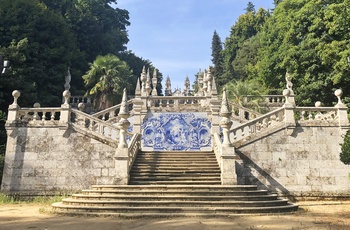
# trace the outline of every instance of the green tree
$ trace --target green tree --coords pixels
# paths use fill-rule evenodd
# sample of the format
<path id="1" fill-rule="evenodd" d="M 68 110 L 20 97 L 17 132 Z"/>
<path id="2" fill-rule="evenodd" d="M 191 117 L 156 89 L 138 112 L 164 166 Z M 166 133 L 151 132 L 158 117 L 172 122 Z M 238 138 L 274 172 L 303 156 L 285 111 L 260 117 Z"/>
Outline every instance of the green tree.
<path id="1" fill-rule="evenodd" d="M 76 44 L 75 37 L 61 16 L 48 9 L 45 5 L 37 0 L 2 0 L 0 7 L 0 45 L 5 57 L 10 59 L 11 63 L 11 67 L 1 79 L 1 86 L 4 87 L 4 99 L 7 101 L 14 89 L 19 89 L 25 97 L 19 99 L 22 106 L 32 106 L 34 102 L 39 102 L 43 106 L 56 106 L 60 104 L 63 90 L 64 78 L 67 68 L 75 63 L 81 58 L 81 54 Z M 8 106 L 6 104 L 2 104 L 1 109 Z M 26 45 L 22 42 L 25 41 Z"/>
<path id="2" fill-rule="evenodd" d="M 240 70 L 236 71 L 235 67 L 237 67 L 238 59 L 235 64 L 234 62 L 237 57 L 238 51 L 244 46 L 253 46 L 246 41 L 256 35 L 260 31 L 261 31 L 267 19 L 270 15 L 269 12 L 261 8 L 257 11 L 259 12 L 250 11 L 245 14 L 239 16 L 238 21 L 231 27 L 231 31 L 229 37 L 225 41 L 223 53 L 224 59 L 224 74 L 223 78 L 227 81 L 234 79 L 240 79 L 241 70 L 247 67 L 243 66 L 239 66 Z M 252 40 L 250 41 L 256 43 L 256 40 Z M 248 62 L 250 63 L 254 63 L 254 60 Z M 244 78 L 247 76 L 241 76 Z M 256 51 L 253 52 L 256 53 Z"/>
<path id="3" fill-rule="evenodd" d="M 219 89 L 226 83 L 225 79 L 223 79 L 223 67 L 224 61 L 223 63 L 222 47 L 222 43 L 220 38 L 216 31 L 215 30 L 212 39 L 212 45 L 211 50 L 212 48 L 212 62 L 214 66 L 213 65 L 212 73 L 215 78 L 216 78 L 216 82 Z"/>
<path id="4" fill-rule="evenodd" d="M 255 6 L 252 2 L 248 2 L 247 6 L 244 10 L 247 12 L 245 13 L 254 12 L 255 14 Z"/>
<path id="5" fill-rule="evenodd" d="M 98 56 L 95 61 L 91 64 L 89 70 L 83 77 L 85 84 L 88 89 L 87 94 L 94 96 L 94 106 L 97 111 L 105 109 L 114 105 L 120 102 L 122 97 L 123 88 L 129 88 L 129 80 L 132 75 L 132 73 L 129 67 L 126 62 L 122 61 L 116 56 L 112 54 L 109 54 L 105 56 Z"/>
<path id="6" fill-rule="evenodd" d="M 285 0 L 279 3 L 261 35 L 261 47 L 259 50 L 259 60 L 256 67 L 260 80 L 267 88 L 281 88 L 285 84 L 284 77 L 286 71 L 292 74 L 293 78 L 294 87 L 298 104 L 303 105 L 313 105 L 315 101 L 321 100 L 325 105 L 331 105 L 334 101 L 334 96 L 332 93 L 335 88 L 343 88 L 345 97 L 350 95 L 349 69 L 345 59 L 350 53 L 350 22 L 346 19 L 350 17 L 349 9 L 350 5 L 350 0 L 334 1 L 311 1 Z"/>

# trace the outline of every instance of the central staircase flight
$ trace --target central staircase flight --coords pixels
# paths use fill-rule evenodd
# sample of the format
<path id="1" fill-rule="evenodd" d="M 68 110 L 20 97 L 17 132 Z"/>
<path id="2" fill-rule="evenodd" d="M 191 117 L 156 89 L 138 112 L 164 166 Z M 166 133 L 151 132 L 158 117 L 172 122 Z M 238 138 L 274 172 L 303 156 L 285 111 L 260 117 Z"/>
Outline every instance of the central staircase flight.
<path id="1" fill-rule="evenodd" d="M 103 216 L 134 217 L 169 217 L 192 216 L 220 217 L 233 215 L 295 212 L 299 206 L 290 203 L 285 199 L 281 199 L 275 194 L 271 194 L 266 190 L 260 190 L 254 185 L 238 185 L 222 186 L 220 179 L 220 170 L 213 152 L 139 152 L 130 173 L 129 185 L 94 185 L 90 190 L 83 190 L 81 194 L 74 194 L 69 198 L 63 199 L 62 202 L 53 204 L 54 211 L 61 214 Z"/>

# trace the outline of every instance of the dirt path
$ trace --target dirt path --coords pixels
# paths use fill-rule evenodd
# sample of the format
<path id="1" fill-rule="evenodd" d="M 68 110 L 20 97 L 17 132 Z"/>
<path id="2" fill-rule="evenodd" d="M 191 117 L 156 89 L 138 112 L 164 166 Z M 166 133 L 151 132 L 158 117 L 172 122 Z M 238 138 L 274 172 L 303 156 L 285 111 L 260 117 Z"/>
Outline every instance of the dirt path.
<path id="1" fill-rule="evenodd" d="M 174 218 L 162 219 L 158 218 L 130 219 L 126 219 L 95 217 L 79 217 L 57 216 L 49 213 L 50 207 L 43 205 L 20 204 L 0 205 L 0 230 L 26 229 L 51 230 L 57 229 L 72 230 L 80 229 L 87 230 L 107 229 L 128 230 L 132 229 L 141 230 L 156 230 L 160 229 L 175 230 L 185 229 L 196 230 L 201 230 L 218 229 L 222 230 L 235 229 L 252 230 L 269 229 L 291 229 L 295 230 L 300 229 L 308 229 L 346 230 L 350 230 L 350 202 L 336 202 L 332 201 L 328 202 L 300 202 L 300 211 L 294 214 L 289 215 L 271 216 L 240 216 L 228 218 Z"/>

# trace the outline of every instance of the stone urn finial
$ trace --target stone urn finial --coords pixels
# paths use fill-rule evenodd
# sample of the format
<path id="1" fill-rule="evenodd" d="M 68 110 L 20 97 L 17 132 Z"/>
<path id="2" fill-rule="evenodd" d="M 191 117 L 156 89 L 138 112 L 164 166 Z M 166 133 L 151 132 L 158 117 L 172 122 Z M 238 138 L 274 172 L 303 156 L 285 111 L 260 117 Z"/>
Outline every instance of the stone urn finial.
<path id="1" fill-rule="evenodd" d="M 342 98 L 343 93 L 342 89 L 337 89 L 337 91 L 336 89 L 334 93 L 335 95 L 338 99 L 337 107 L 338 106 L 345 106 L 345 105 L 342 101 L 341 96 Z"/>
<path id="2" fill-rule="evenodd" d="M 12 103 L 12 107 L 14 107 L 18 106 L 18 102 L 17 104 L 18 98 L 19 98 L 21 94 L 20 91 L 16 90 L 15 89 L 12 93 L 12 95 L 14 98 L 14 102 Z"/>
<path id="3" fill-rule="evenodd" d="M 231 127 L 233 123 L 230 118 L 232 113 L 229 111 L 229 107 L 226 92 L 226 88 L 223 89 L 222 101 L 220 111 L 220 118 L 221 116 L 220 126 L 222 127 L 223 133 L 223 141 L 222 145 L 225 147 L 231 147 L 232 145 L 229 134 L 230 127 Z"/>
<path id="4" fill-rule="evenodd" d="M 69 90 L 65 90 L 62 95 L 63 95 L 65 102 L 64 100 L 64 105 L 69 105 L 69 99 L 71 95 L 70 91 Z"/>
<path id="5" fill-rule="evenodd" d="M 119 143 L 118 148 L 127 148 L 128 146 L 126 140 L 127 130 L 130 125 L 130 123 L 127 119 L 130 115 L 128 107 L 127 98 L 127 92 L 125 88 L 124 88 L 123 92 L 123 96 L 120 110 L 118 114 L 118 116 L 120 119 L 117 125 L 117 126 L 119 129 Z"/>

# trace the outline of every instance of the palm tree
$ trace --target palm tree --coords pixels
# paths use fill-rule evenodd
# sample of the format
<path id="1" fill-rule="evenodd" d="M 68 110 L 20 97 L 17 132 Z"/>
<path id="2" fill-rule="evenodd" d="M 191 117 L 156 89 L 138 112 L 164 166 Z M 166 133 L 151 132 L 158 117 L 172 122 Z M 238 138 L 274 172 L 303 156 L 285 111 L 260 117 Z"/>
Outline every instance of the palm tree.
<path id="1" fill-rule="evenodd" d="M 109 54 L 105 56 L 98 56 L 92 64 L 90 64 L 90 68 L 87 72 L 83 77 L 85 85 L 88 89 L 87 94 L 94 96 L 94 110 L 99 111 L 105 109 L 114 105 L 120 102 L 122 97 L 123 88 L 129 88 L 129 80 L 132 76 L 132 72 L 126 62 L 120 60 L 116 55 Z"/>
<path id="2" fill-rule="evenodd" d="M 235 104 L 249 108 L 250 108 L 259 112 L 263 112 L 265 110 L 264 106 L 262 107 L 263 98 L 260 96 L 264 93 L 264 89 L 262 87 L 251 81 L 244 81 L 240 80 L 236 81 L 235 80 L 231 81 L 227 84 L 225 86 L 227 93 L 228 100 Z M 253 96 L 255 96 L 248 100 L 246 100 L 246 96 L 249 96 L 247 95 Z"/>

